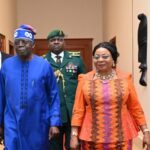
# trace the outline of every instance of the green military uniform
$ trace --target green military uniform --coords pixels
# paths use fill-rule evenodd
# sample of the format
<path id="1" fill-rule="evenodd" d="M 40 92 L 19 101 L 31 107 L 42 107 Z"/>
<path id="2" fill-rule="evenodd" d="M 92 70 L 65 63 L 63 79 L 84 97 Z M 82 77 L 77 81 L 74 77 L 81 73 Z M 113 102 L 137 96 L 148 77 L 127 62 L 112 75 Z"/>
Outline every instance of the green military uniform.
<path id="1" fill-rule="evenodd" d="M 74 102 L 77 85 L 78 78 L 78 74 L 85 73 L 85 70 L 84 65 L 79 52 L 75 52 L 63 51 L 64 55 L 61 64 L 56 63 L 51 56 L 52 52 L 48 52 L 44 57 L 51 65 L 53 68 L 56 76 L 59 89 L 61 110 L 62 123 L 63 123 L 62 127 L 59 127 L 60 133 L 58 138 L 56 137 L 51 139 L 50 142 L 51 150 L 63 150 L 63 141 L 64 137 L 63 137 L 65 134 L 65 146 L 66 150 L 70 150 L 70 142 L 71 124 L 72 110 Z M 59 50 L 59 55 L 62 51 L 63 47 L 62 45 L 64 44 L 63 39 L 65 35 L 62 30 L 56 29 L 49 33 L 48 37 L 46 38 L 49 40 L 50 44 L 50 51 L 53 51 L 56 55 Z M 58 45 L 60 46 L 58 50 Z"/>
<path id="2" fill-rule="evenodd" d="M 70 129 L 71 131 L 70 123 L 72 114 L 72 110 L 74 102 L 76 90 L 77 85 L 78 75 L 82 73 L 85 73 L 85 68 L 82 60 L 80 56 L 80 53 L 76 52 L 72 52 L 64 51 L 64 55 L 62 63 L 59 66 L 51 57 L 51 52 L 47 53 L 44 57 L 51 65 L 53 67 L 55 74 L 57 78 L 58 85 L 60 94 L 61 106 L 61 111 L 63 127 L 62 128 L 64 127 L 67 133 L 65 134 L 68 134 L 66 138 L 66 141 L 68 145 L 67 147 L 69 146 L 70 142 Z M 57 142 L 58 150 L 60 150 L 62 149 L 61 144 L 64 144 L 59 142 L 59 145 Z M 53 150 L 57 150 L 56 148 Z M 61 138 L 63 138 L 62 136 Z"/>

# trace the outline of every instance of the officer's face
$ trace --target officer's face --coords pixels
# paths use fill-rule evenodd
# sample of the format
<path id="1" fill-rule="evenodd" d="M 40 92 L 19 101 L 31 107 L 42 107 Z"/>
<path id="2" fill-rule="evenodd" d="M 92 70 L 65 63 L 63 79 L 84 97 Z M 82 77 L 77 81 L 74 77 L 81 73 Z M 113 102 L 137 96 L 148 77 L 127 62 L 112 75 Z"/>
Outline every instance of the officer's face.
<path id="1" fill-rule="evenodd" d="M 63 51 L 64 47 L 64 38 L 62 37 L 56 37 L 49 39 L 48 43 L 49 49 L 49 50 L 56 54 L 58 54 Z"/>
<path id="2" fill-rule="evenodd" d="M 32 50 L 34 46 L 34 43 L 31 41 L 27 39 L 15 39 L 14 44 L 15 50 L 16 48 L 16 54 L 17 52 L 18 56 L 22 58 L 23 57 L 28 57 L 32 54 Z"/>

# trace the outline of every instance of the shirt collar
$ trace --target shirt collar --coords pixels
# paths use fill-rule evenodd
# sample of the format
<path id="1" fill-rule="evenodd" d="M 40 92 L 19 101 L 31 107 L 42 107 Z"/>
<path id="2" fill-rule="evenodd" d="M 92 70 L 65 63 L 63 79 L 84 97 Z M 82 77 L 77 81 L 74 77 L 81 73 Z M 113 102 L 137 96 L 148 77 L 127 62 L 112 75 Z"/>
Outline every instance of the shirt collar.
<path id="1" fill-rule="evenodd" d="M 56 54 L 52 52 L 51 51 L 51 56 L 52 58 L 56 58 L 57 55 Z M 64 56 L 64 51 L 62 51 L 62 52 L 58 54 L 59 57 L 60 55 L 62 59 Z"/>
<path id="2" fill-rule="evenodd" d="M 57 55 L 59 56 L 61 56 L 61 62 L 62 62 L 64 55 L 64 51 L 63 51 Z M 51 52 L 51 56 L 56 62 L 56 56 L 57 56 L 55 53 Z"/>

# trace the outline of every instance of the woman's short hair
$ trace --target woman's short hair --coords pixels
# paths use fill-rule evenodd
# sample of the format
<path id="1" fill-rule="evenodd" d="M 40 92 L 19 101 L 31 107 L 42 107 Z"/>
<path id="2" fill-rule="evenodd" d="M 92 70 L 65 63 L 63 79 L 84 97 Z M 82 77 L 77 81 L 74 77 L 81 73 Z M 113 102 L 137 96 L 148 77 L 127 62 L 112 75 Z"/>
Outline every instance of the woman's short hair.
<path id="1" fill-rule="evenodd" d="M 103 42 L 98 44 L 94 47 L 93 52 L 93 57 L 95 54 L 96 50 L 102 47 L 103 48 L 105 48 L 110 52 L 116 66 L 118 55 L 119 57 L 119 54 L 117 50 L 117 47 L 113 44 L 109 42 Z"/>

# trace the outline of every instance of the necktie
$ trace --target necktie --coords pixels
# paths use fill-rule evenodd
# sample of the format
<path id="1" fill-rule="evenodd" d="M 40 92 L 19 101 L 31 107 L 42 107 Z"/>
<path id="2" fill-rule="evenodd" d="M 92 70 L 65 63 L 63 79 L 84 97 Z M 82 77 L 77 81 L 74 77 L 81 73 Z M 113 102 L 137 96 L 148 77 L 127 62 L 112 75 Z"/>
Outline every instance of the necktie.
<path id="1" fill-rule="evenodd" d="M 56 62 L 59 66 L 61 63 L 61 56 L 57 55 L 56 56 Z"/>

